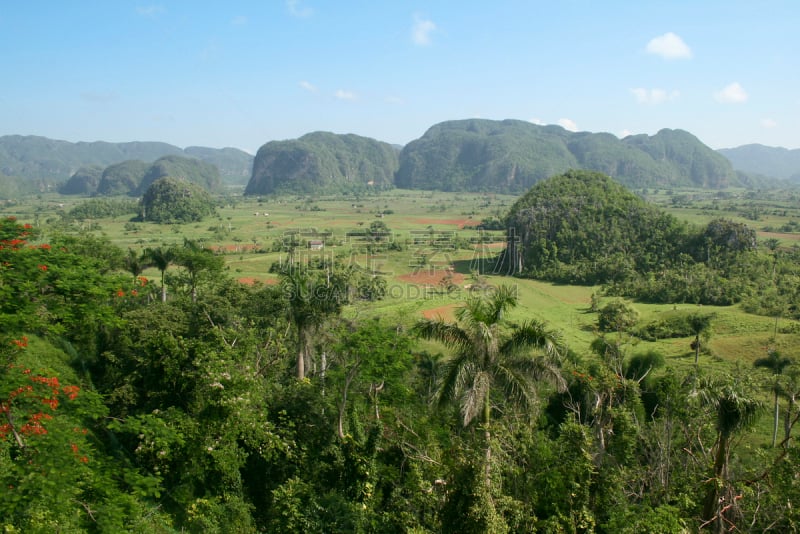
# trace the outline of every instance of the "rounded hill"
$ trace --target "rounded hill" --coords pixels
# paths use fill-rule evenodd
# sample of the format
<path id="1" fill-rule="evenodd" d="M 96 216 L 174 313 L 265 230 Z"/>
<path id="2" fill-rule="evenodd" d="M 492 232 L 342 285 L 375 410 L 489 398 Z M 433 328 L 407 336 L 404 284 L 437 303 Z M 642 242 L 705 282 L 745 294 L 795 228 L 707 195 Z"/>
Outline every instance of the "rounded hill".
<path id="1" fill-rule="evenodd" d="M 349 191 L 367 188 L 386 189 L 393 186 L 395 172 L 398 166 L 397 150 L 387 143 L 351 134 L 342 135 L 325 132 L 313 132 L 294 140 L 268 142 L 260 148 L 254 160 L 252 176 L 245 190 L 246 195 L 286 192 L 306 194 L 324 192 Z"/>
<path id="2" fill-rule="evenodd" d="M 687 227 L 672 216 L 647 203 L 607 175 L 591 171 L 569 171 L 536 184 L 512 206 L 506 219 L 509 246 L 507 256 L 514 272 L 522 275 L 568 282 L 593 284 L 622 279 L 635 272 L 650 272 L 667 262 L 685 246 Z"/>

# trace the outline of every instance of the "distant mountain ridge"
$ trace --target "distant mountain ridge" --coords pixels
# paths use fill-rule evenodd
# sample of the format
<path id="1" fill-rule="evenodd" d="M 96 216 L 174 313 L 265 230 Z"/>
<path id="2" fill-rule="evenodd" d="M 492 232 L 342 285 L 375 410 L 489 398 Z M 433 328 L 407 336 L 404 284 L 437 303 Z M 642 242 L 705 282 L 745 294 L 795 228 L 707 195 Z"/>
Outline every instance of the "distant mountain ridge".
<path id="1" fill-rule="evenodd" d="M 602 172 L 631 188 L 654 187 L 780 187 L 783 180 L 800 183 L 800 150 L 751 145 L 714 151 L 687 131 L 664 129 L 653 135 L 634 135 L 620 139 L 610 133 L 572 132 L 555 125 L 543 126 L 520 120 L 467 119 L 441 122 L 430 127 L 423 136 L 402 147 L 359 135 L 312 132 L 294 140 L 270 141 L 262 146 L 255 157 L 235 148 L 179 147 L 159 142 L 110 143 L 101 141 L 72 143 L 38 136 L 0 135 L 0 193 L 5 195 L 53 189 L 55 183 L 65 193 L 133 194 L 151 163 L 166 156 L 195 158 L 217 167 L 222 184 L 246 186 L 246 194 L 281 192 L 305 194 L 368 187 L 376 190 L 389 187 L 457 191 L 523 192 L 538 181 L 574 168 Z"/>
<path id="2" fill-rule="evenodd" d="M 432 127 L 420 138 L 406 145 L 400 155 L 400 168 L 395 179 L 398 187 L 455 191 L 462 190 L 513 193 L 522 192 L 543 179 L 574 169 L 591 170 L 601 172 L 632 188 L 685 186 L 711 188 L 721 188 L 738 184 L 738 177 L 728 160 L 705 145 L 687 131 L 663 129 L 653 136 L 637 135 L 620 139 L 609 133 L 571 132 L 554 125 L 542 126 L 520 120 L 502 120 L 469 119 L 441 123 Z"/>
<path id="3" fill-rule="evenodd" d="M 718 152 L 725 156 L 737 170 L 796 182 L 800 182 L 800 149 L 789 149 L 777 147 L 771 147 L 758 144 L 749 144 L 733 148 L 719 149 Z"/>
<path id="4" fill-rule="evenodd" d="M 59 182 L 67 180 L 81 168 L 99 167 L 103 168 L 129 160 L 138 160 L 149 163 L 166 156 L 192 157 L 216 166 L 224 182 L 243 184 L 249 179 L 252 169 L 253 156 L 236 148 L 219 149 L 202 147 L 188 147 L 184 149 L 163 142 L 135 142 L 113 143 L 101 141 L 75 143 L 38 136 L 9 135 L 0 137 L 0 175 L 50 182 Z"/>
<path id="5" fill-rule="evenodd" d="M 83 167 L 74 173 L 58 190 L 63 194 L 100 195 L 105 196 L 121 195 L 140 196 L 157 180 L 167 177 L 184 180 L 197 185 L 207 191 L 219 190 L 221 185 L 220 173 L 216 165 L 194 158 L 175 155 L 167 155 L 150 164 L 140 160 L 128 160 L 108 166 L 104 170 L 97 167 Z"/>

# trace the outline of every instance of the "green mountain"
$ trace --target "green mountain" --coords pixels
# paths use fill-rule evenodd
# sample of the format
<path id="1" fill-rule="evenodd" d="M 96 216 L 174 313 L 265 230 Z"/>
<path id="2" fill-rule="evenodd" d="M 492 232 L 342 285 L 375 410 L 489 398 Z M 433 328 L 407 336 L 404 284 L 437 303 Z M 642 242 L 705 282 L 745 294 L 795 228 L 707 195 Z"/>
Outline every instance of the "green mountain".
<path id="1" fill-rule="evenodd" d="M 208 191 L 213 191 L 219 189 L 221 185 L 220 172 L 216 166 L 198 159 L 176 156 L 166 156 L 155 161 L 148 169 L 142 179 L 136 192 L 139 196 L 144 193 L 152 183 L 161 178 L 170 177 L 183 180 L 197 185 Z"/>
<path id="2" fill-rule="evenodd" d="M 246 195 L 280 192 L 306 193 L 330 191 L 339 191 L 366 188 L 385 189 L 393 186 L 394 175 L 398 167 L 397 151 L 389 144 L 372 139 L 351 134 L 342 135 L 325 132 L 313 132 L 305 135 L 296 140 L 272 141 L 262 146 L 255 157 L 252 176 L 245 190 Z"/>
<path id="3" fill-rule="evenodd" d="M 208 191 L 214 191 L 221 187 L 220 173 L 216 166 L 193 158 L 171 155 L 160 158 L 151 164 L 138 160 L 127 160 L 102 169 L 98 167 L 83 167 L 77 171 L 60 188 L 61 194 L 99 195 L 103 196 L 126 195 L 138 196 L 143 194 L 153 182 L 165 177 L 171 177 L 193 183 Z"/>
<path id="4" fill-rule="evenodd" d="M 234 148 L 217 149 L 200 147 L 189 147 L 185 150 L 167 143 L 153 142 L 129 142 L 125 143 L 93 142 L 82 142 L 74 143 L 37 136 L 0 136 L 0 174 L 33 180 L 52 182 L 59 182 L 67 180 L 83 167 L 98 166 L 102 168 L 128 160 L 140 160 L 146 162 L 152 162 L 167 155 L 190 156 L 217 166 L 221 177 L 226 183 L 243 184 L 251 172 L 253 157 L 245 152 Z"/>
<path id="5" fill-rule="evenodd" d="M 758 144 L 749 144 L 734 148 L 722 149 L 717 151 L 728 159 L 736 170 L 796 182 L 800 182 L 800 149 L 789 149 L 777 147 L 770 147 Z"/>
<path id="6" fill-rule="evenodd" d="M 595 170 L 611 176 L 619 182 L 633 188 L 658 186 L 662 187 L 687 186 L 719 188 L 737 183 L 737 175 L 727 160 L 687 132 L 680 130 L 662 130 L 653 136 L 641 135 L 627 137 L 621 140 L 608 133 L 570 132 L 558 126 L 542 126 L 519 120 L 494 121 L 479 119 L 443 122 L 432 127 L 419 139 L 408 144 L 400 154 L 400 165 L 395 182 L 398 187 L 454 191 L 459 190 L 509 192 L 522 192 L 542 179 L 573 169 Z"/>
<path id="7" fill-rule="evenodd" d="M 79 168 L 69 179 L 59 187 L 59 192 L 66 195 L 90 195 L 95 193 L 102 178 L 104 170 L 101 166 L 93 165 Z"/>
<path id="8" fill-rule="evenodd" d="M 138 191 L 140 185 L 149 168 L 148 164 L 140 160 L 128 160 L 107 167 L 104 171 L 95 193 L 99 195 L 111 196 L 114 195 L 130 195 Z"/>

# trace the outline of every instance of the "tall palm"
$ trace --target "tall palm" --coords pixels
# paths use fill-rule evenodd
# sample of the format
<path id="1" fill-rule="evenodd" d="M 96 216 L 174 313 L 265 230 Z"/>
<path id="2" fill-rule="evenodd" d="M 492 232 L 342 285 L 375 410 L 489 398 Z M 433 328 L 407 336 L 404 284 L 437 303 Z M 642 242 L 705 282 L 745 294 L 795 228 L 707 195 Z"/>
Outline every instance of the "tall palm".
<path id="1" fill-rule="evenodd" d="M 751 426 L 756 420 L 761 407 L 761 403 L 749 395 L 741 385 L 732 380 L 720 384 L 708 381 L 701 382 L 698 392 L 703 403 L 713 409 L 716 414 L 716 424 L 717 438 L 713 469 L 713 478 L 708 485 L 703 508 L 703 518 L 707 524 L 713 524 L 715 530 L 721 532 L 724 524 L 723 512 L 720 508 L 720 493 L 726 481 L 731 442 L 738 432 Z"/>
<path id="2" fill-rule="evenodd" d="M 123 259 L 124 266 L 127 271 L 132 274 L 135 283 L 137 277 L 141 275 L 146 266 L 146 258 L 144 255 L 140 256 L 135 250 L 129 248 L 128 253 Z"/>
<path id="3" fill-rule="evenodd" d="M 197 298 L 197 288 L 202 276 L 214 275 L 222 271 L 224 267 L 224 259 L 220 256 L 214 254 L 212 250 L 203 247 L 200 243 L 185 238 L 183 247 L 176 250 L 174 254 L 174 261 L 185 269 L 189 280 L 191 298 L 192 302 L 196 302 Z"/>
<path id="4" fill-rule="evenodd" d="M 296 375 L 299 380 L 304 380 L 306 373 L 306 364 L 310 359 L 314 333 L 327 317 L 340 311 L 342 294 L 341 288 L 336 288 L 325 279 L 321 277 L 300 269 L 292 269 L 283 274 L 281 283 L 284 297 L 287 302 L 288 319 L 294 327 L 296 334 L 297 346 Z"/>
<path id="5" fill-rule="evenodd" d="M 695 337 L 691 345 L 695 352 L 694 364 L 696 369 L 698 367 L 699 357 L 701 346 L 701 339 L 707 342 L 711 335 L 711 331 L 714 314 L 709 314 L 705 315 L 698 313 L 694 313 L 688 317 L 689 326 Z"/>
<path id="6" fill-rule="evenodd" d="M 173 262 L 175 259 L 175 252 L 173 248 L 169 247 L 159 247 L 155 248 L 149 248 L 144 251 L 144 257 L 155 267 L 161 272 L 161 299 L 162 303 L 165 303 L 167 298 L 167 291 L 165 283 L 165 272 Z"/>
<path id="7" fill-rule="evenodd" d="M 534 320 L 505 328 L 503 317 L 506 310 L 517 305 L 517 299 L 512 289 L 503 285 L 491 296 L 470 298 L 456 313 L 457 322 L 451 323 L 438 318 L 419 321 L 413 331 L 420 337 L 441 342 L 454 351 L 452 358 L 442 364 L 441 379 L 434 399 L 439 406 L 456 401 L 458 403 L 464 427 L 480 416 L 484 431 L 487 477 L 491 457 L 490 428 L 493 389 L 501 390 L 508 400 L 524 407 L 532 407 L 536 401 L 536 381 L 543 380 L 551 382 L 563 391 L 565 382 L 558 369 L 557 360 L 564 351 L 564 347 L 558 335 L 548 330 L 543 322 Z M 530 349 L 536 349 L 540 354 L 533 358 Z"/>
<path id="8" fill-rule="evenodd" d="M 758 368 L 765 368 L 770 371 L 773 376 L 773 382 L 771 387 L 774 397 L 774 415 L 772 445 L 774 448 L 777 441 L 778 426 L 780 417 L 779 412 L 779 398 L 781 390 L 780 378 L 785 368 L 794 363 L 790 358 L 781 356 L 777 350 L 769 349 L 766 357 L 760 358 L 754 362 L 754 366 Z"/>

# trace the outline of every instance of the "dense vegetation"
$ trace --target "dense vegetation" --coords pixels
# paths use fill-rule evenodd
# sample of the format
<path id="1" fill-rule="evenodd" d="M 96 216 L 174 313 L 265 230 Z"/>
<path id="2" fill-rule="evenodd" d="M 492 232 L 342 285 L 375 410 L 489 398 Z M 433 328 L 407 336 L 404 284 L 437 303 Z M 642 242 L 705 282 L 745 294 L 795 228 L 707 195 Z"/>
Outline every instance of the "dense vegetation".
<path id="1" fill-rule="evenodd" d="M 167 176 L 156 180 L 145 190 L 140 203 L 142 220 L 160 223 L 184 223 L 200 221 L 205 217 L 214 213 L 215 202 L 209 194 L 201 187 L 184 179 Z"/>
<path id="2" fill-rule="evenodd" d="M 796 478 L 800 453 L 793 438 L 799 388 L 793 361 L 772 350 L 758 363 L 785 422 L 774 445 L 749 450 L 739 441 L 762 410 L 756 372 L 714 373 L 697 365 L 687 370 L 663 369 L 660 354 L 633 351 L 632 306 L 614 300 L 599 310 L 602 329 L 588 353 L 578 353 L 544 321 L 507 319 L 518 301 L 513 288 L 486 286 L 467 295 L 452 320 L 439 318 L 393 323 L 364 307 L 357 313 L 343 313 L 361 298 L 346 267 L 328 263 L 282 266 L 279 285 L 243 285 L 226 276 L 221 257 L 187 239 L 181 246 L 124 251 L 87 233 L 69 237 L 6 217 L 0 223 L 0 375 L 0 523 L 8 531 L 171 532 L 649 532 L 798 530 L 800 493 Z M 647 329 L 651 336 L 689 335 L 705 344 L 712 318 L 706 314 L 677 315 Z M 708 226 L 707 238 L 730 239 L 725 225 Z M 141 276 L 148 266 L 160 272 L 160 281 Z M 776 279 L 784 260 L 776 257 Z"/>
<path id="3" fill-rule="evenodd" d="M 289 193 L 350 192 L 369 189 L 380 190 L 392 187 L 397 166 L 397 151 L 389 144 L 352 134 L 340 135 L 324 132 L 313 132 L 294 140 L 269 142 L 260 148 L 254 161 L 252 176 L 245 190 L 246 195 L 267 194 L 279 192 Z"/>
<path id="4" fill-rule="evenodd" d="M 521 275 L 561 282 L 593 285 L 606 284 L 606 292 L 652 302 L 688 302 L 702 304 L 728 305 L 758 294 L 763 289 L 760 284 L 769 268 L 767 262 L 756 254 L 756 232 L 745 224 L 725 219 L 715 219 L 703 227 L 694 227 L 681 222 L 641 199 L 607 176 L 589 171 L 571 171 L 537 184 L 517 201 L 507 216 L 508 247 L 505 259 L 510 270 Z M 797 273 L 793 271 L 789 279 L 794 280 Z"/>
<path id="5" fill-rule="evenodd" d="M 432 127 L 419 139 L 408 144 L 400 154 L 400 167 L 396 179 L 397 187 L 457 191 L 523 192 L 538 181 L 570 169 L 587 169 L 602 172 L 631 187 L 663 187 L 688 186 L 720 188 L 737 184 L 737 176 L 729 162 L 686 131 L 664 129 L 653 136 L 642 135 L 630 136 L 621 140 L 611 134 L 582 132 L 572 133 L 558 126 L 540 126 L 528 122 L 511 120 L 497 121 L 471 119 L 441 123 Z"/>

